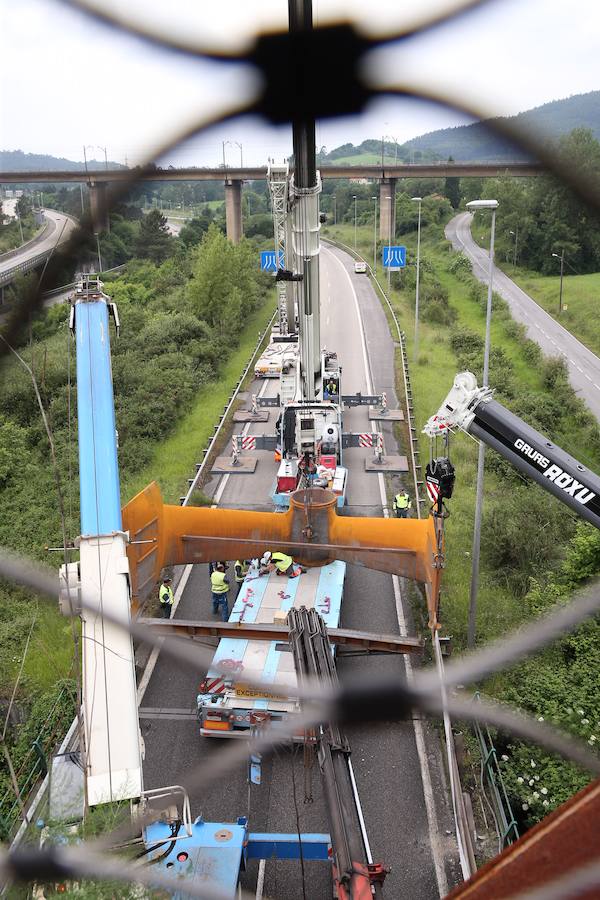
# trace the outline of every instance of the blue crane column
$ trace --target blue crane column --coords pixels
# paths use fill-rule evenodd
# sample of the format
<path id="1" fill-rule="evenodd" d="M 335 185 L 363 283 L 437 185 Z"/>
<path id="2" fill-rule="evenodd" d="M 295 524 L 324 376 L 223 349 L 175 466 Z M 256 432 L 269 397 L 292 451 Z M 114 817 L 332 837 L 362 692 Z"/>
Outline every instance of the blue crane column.
<path id="1" fill-rule="evenodd" d="M 77 291 L 75 303 L 75 330 L 77 350 L 77 384 L 81 519 L 80 556 L 80 583 L 83 601 L 93 607 L 82 611 L 83 699 L 87 788 L 89 805 L 140 797 L 142 777 L 133 648 L 129 632 L 106 620 L 103 613 L 108 612 L 126 623 L 130 621 L 130 596 L 126 548 L 127 538 L 122 529 L 117 448 L 110 351 L 108 300 L 96 279 L 87 279 Z"/>

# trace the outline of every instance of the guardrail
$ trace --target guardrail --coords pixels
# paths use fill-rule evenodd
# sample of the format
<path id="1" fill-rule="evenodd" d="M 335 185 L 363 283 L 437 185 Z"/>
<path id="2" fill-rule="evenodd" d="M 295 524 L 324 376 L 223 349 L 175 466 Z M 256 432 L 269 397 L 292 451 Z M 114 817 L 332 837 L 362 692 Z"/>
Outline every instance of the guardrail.
<path id="1" fill-rule="evenodd" d="M 482 727 L 479 722 L 473 722 L 473 728 L 479 742 L 481 753 L 481 790 L 491 808 L 497 830 L 499 843 L 498 852 L 519 838 L 518 827 L 512 809 L 498 762 L 497 751 L 487 725 Z M 480 702 L 479 692 L 474 693 L 474 702 Z M 485 790 L 484 779 L 489 790 Z"/>
<path id="2" fill-rule="evenodd" d="M 26 249 L 31 247 L 45 239 L 55 230 L 56 224 L 53 219 L 47 220 L 46 218 L 44 226 L 40 232 L 28 241 L 24 242 L 22 245 L 4 253 L 0 254 L 0 263 L 19 255 Z"/>
<path id="3" fill-rule="evenodd" d="M 396 314 L 386 293 L 376 276 L 371 265 L 355 250 L 342 242 L 327 237 L 323 242 L 328 242 L 345 250 L 356 259 L 366 263 L 369 272 L 387 306 L 395 326 L 402 359 L 403 380 L 410 440 L 411 467 L 413 475 L 413 484 L 416 503 L 415 506 L 418 518 L 421 518 L 421 504 L 426 501 L 420 496 L 419 491 L 423 484 L 422 480 L 418 479 L 417 472 L 423 471 L 421 465 L 416 458 L 419 454 L 418 441 L 414 416 L 413 404 L 406 347 L 405 334 L 401 329 Z"/>
<path id="4" fill-rule="evenodd" d="M 59 236 L 59 240 L 46 250 L 41 253 L 22 261 L 22 262 L 0 273 L 0 288 L 11 282 L 15 276 L 20 273 L 29 271 L 44 262 L 54 251 L 59 244 L 62 233 Z M 44 232 L 32 240 L 23 245 L 15 251 L 9 251 L 9 253 L 21 253 L 25 247 L 38 243 L 42 239 L 48 236 Z M 77 224 L 77 220 L 72 216 L 65 213 L 60 213 L 67 219 Z"/>
<path id="5" fill-rule="evenodd" d="M 69 687 L 63 687 L 54 702 L 36 738 L 14 774 L 19 783 L 19 797 L 15 796 L 14 786 L 0 797 L 0 821 L 3 831 L 10 836 L 14 831 L 13 844 L 18 844 L 28 828 L 34 821 L 39 806 L 48 787 L 49 780 L 46 756 L 53 752 L 59 734 L 53 729 L 44 738 L 42 736 L 54 713 L 64 697 L 71 694 Z M 77 720 L 76 718 L 59 748 L 59 753 L 66 752 L 76 730 Z M 25 800 L 29 798 L 40 778 L 42 779 L 34 798 L 24 812 L 24 793 L 28 791 Z M 21 823 L 15 832 L 16 821 L 21 817 Z"/>
<path id="6" fill-rule="evenodd" d="M 0 273 L 0 288 L 11 282 L 17 274 L 27 272 L 44 263 L 54 248 L 50 248 L 45 251 L 20 263 Z"/>
<path id="7" fill-rule="evenodd" d="M 477 868 L 470 820 L 461 783 L 451 719 L 447 709 L 445 690 L 442 697 L 444 730 L 446 747 L 446 757 L 461 869 L 465 879 L 469 878 Z M 417 472 L 422 470 L 421 464 L 416 461 L 419 451 L 417 434 L 413 408 L 413 402 L 405 334 L 400 327 L 399 321 L 388 297 L 369 263 L 352 248 L 340 242 L 328 239 L 333 244 L 347 251 L 355 258 L 365 262 L 373 280 L 385 302 L 395 326 L 401 352 L 404 389 L 410 440 L 410 451 L 414 484 L 417 517 L 421 518 L 421 504 L 426 501 L 419 496 L 419 488 L 424 483 L 418 479 Z M 435 662 L 442 681 L 444 676 L 444 660 L 437 630 L 432 637 Z"/>
<path id="8" fill-rule="evenodd" d="M 258 340 L 253 352 L 224 409 L 215 428 L 214 434 L 207 447 L 202 450 L 203 457 L 202 462 L 197 464 L 197 470 L 194 478 L 189 479 L 189 488 L 185 496 L 180 498 L 181 506 L 187 506 L 193 493 L 196 489 L 224 424 L 232 407 L 261 347 L 265 337 L 271 328 L 278 313 L 277 308 L 266 327 L 264 332 L 259 332 Z"/>

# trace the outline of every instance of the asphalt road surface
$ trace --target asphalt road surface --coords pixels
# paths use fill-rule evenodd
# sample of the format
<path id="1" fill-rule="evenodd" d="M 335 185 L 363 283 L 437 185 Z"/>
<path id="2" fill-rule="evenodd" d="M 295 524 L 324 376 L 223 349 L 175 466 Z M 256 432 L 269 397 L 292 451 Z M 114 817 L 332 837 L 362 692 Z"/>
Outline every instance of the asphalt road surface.
<path id="1" fill-rule="evenodd" d="M 547 356 L 563 356 L 568 368 L 570 382 L 575 391 L 587 405 L 594 416 L 600 423 L 600 359 L 554 319 L 495 265 L 493 271 L 493 288 L 509 305 L 514 319 L 526 326 L 528 337 L 536 342 Z M 455 249 L 464 253 L 473 264 L 473 272 L 478 281 L 488 284 L 489 254 L 475 243 L 471 235 L 472 213 L 466 212 L 454 217 L 446 226 L 445 233 Z"/>
<path id="2" fill-rule="evenodd" d="M 384 887 L 384 897 L 429 900 L 445 893 L 458 879 L 457 851 L 437 732 L 425 721 L 416 722 L 408 720 L 375 726 L 361 725 L 348 732 L 352 750 L 352 760 L 374 861 L 393 867 Z M 390 406 L 394 406 L 393 345 L 382 309 L 366 276 L 353 274 L 353 260 L 341 250 L 324 247 L 321 254 L 322 345 L 337 350 L 343 367 L 343 393 L 386 390 Z M 263 785 L 248 789 L 245 765 L 230 774 L 227 779 L 191 796 L 192 816 L 202 814 L 208 821 L 230 821 L 248 813 L 252 831 L 327 832 L 329 827 L 318 766 L 304 770 L 302 748 L 282 749 L 263 761 Z M 141 703 L 140 722 L 146 748 L 144 779 L 147 788 L 180 783 L 196 767 L 220 752 L 223 740 L 201 737 L 194 717 L 196 692 L 205 672 L 178 668 L 160 657 Z M 349 565 L 342 611 L 342 627 L 398 634 L 404 616 L 409 617 L 390 576 Z M 237 474 L 213 478 L 207 490 L 221 506 L 271 509 L 269 496 L 277 469 L 271 453 L 259 452 L 255 475 Z M 345 463 L 349 468 L 348 515 L 382 515 L 382 475 L 364 472 L 365 449 L 346 450 Z M 211 619 L 208 571 L 205 565 L 192 566 L 175 618 Z M 299 863 L 270 861 L 266 864 L 264 894 L 281 900 L 302 898 L 302 875 Z M 339 660 L 340 679 L 387 673 L 403 678 L 406 666 L 402 657 L 380 656 Z M 327 863 L 305 863 L 306 898 L 331 898 L 331 878 Z M 347 410 L 343 424 L 347 431 L 370 431 L 366 407 Z M 273 432 L 276 414 L 272 409 L 269 423 L 252 425 L 249 433 Z M 255 890 L 258 864 L 252 864 L 243 881 L 248 889 Z M 277 391 L 276 379 L 252 387 L 273 396 Z M 150 711 L 159 708 L 173 718 L 154 718 Z M 385 434 L 388 453 L 394 450 L 392 434 Z M 168 710 L 189 710 L 189 718 L 182 718 Z"/>
<path id="3" fill-rule="evenodd" d="M 52 226 L 42 240 L 29 242 L 23 246 L 22 251 L 0 259 L 0 274 L 10 270 L 29 259 L 51 250 L 59 243 L 62 243 L 68 239 L 72 231 L 76 226 L 76 222 L 67 216 L 53 210 L 45 209 L 44 214 L 46 219 Z"/>

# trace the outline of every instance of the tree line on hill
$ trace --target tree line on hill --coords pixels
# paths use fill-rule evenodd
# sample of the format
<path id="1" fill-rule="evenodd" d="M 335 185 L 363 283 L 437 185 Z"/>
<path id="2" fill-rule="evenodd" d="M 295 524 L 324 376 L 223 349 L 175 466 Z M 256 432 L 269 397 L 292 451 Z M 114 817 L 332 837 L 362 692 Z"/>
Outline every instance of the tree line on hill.
<path id="1" fill-rule="evenodd" d="M 518 264 L 542 274 L 557 274 L 557 263 L 552 254 L 563 255 L 571 269 L 580 274 L 600 271 L 600 215 L 582 204 L 562 182 L 553 176 L 547 175 L 534 178 L 461 179 L 461 203 L 484 196 L 499 200 L 497 215 L 497 253 L 510 260 L 514 258 L 516 240 L 516 260 Z M 576 129 L 558 142 L 558 150 L 564 164 L 595 181 L 600 170 L 600 144 L 589 129 Z"/>

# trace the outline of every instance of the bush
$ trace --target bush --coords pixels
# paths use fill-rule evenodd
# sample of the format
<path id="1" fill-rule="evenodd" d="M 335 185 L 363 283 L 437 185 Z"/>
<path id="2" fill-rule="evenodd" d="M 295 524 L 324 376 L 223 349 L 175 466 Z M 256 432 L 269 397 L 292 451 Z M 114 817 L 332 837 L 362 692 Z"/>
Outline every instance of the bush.
<path id="1" fill-rule="evenodd" d="M 530 585 L 530 578 L 557 566 L 559 562 L 557 550 L 574 529 L 573 521 L 565 512 L 562 504 L 553 497 L 539 491 L 536 486 L 525 485 L 518 487 L 511 485 L 510 490 L 504 491 L 501 498 L 489 502 L 484 512 L 484 530 L 494 538 L 485 542 L 483 551 L 486 561 L 519 597 L 524 597 Z M 534 539 L 527 539 L 531 532 L 535 532 Z"/>
<path id="2" fill-rule="evenodd" d="M 452 331 L 450 337 L 450 345 L 452 350 L 458 357 L 463 356 L 469 356 L 473 354 L 483 354 L 484 344 L 484 340 L 476 333 L 465 327 L 460 327 Z"/>
<path id="3" fill-rule="evenodd" d="M 472 265 L 469 259 L 462 253 L 457 253 L 451 257 L 447 267 L 448 272 L 456 277 L 461 281 L 466 282 L 472 277 Z"/>

